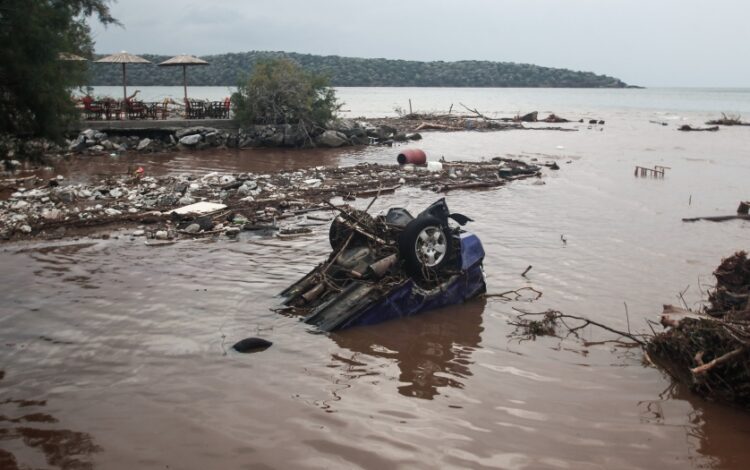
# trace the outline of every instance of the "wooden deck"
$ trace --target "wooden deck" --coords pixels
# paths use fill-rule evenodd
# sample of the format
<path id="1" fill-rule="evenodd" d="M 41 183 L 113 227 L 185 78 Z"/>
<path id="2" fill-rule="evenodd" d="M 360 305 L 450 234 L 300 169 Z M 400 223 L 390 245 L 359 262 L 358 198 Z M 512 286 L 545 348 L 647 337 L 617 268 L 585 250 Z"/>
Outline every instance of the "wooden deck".
<path id="1" fill-rule="evenodd" d="M 92 129 L 104 132 L 112 132 L 121 133 L 129 131 L 175 131 L 186 128 L 193 127 L 205 127 L 221 129 L 230 129 L 235 130 L 239 128 L 238 121 L 231 119 L 208 119 L 186 120 L 169 120 L 123 120 L 101 121 L 80 121 L 74 131 L 81 131 L 87 129 Z"/>

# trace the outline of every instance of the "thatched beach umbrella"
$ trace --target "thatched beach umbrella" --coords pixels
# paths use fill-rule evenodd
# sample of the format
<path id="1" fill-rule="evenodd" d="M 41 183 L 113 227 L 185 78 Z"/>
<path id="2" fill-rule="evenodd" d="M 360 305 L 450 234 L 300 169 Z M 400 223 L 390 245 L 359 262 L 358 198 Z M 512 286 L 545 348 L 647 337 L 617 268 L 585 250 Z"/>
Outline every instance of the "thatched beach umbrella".
<path id="1" fill-rule="evenodd" d="M 122 63 L 123 81 L 124 102 L 127 103 L 127 88 L 126 68 L 126 64 L 131 63 L 150 63 L 150 61 L 138 56 L 123 51 L 123 52 L 105 57 L 94 62 L 101 63 Z"/>
<path id="2" fill-rule="evenodd" d="M 192 65 L 209 65 L 209 63 L 203 60 L 193 56 L 184 54 L 181 54 L 158 64 L 160 66 L 182 66 L 183 73 L 184 98 L 187 102 L 187 88 L 186 71 L 186 67 Z"/>

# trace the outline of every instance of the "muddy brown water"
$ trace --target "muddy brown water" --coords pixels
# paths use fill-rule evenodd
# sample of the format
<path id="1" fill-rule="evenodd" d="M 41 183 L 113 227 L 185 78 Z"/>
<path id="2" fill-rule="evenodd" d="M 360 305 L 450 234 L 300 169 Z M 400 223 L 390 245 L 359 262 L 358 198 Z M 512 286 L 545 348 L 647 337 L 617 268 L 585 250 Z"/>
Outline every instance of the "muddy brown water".
<path id="1" fill-rule="evenodd" d="M 469 228 L 481 237 L 487 253 L 485 266 L 490 293 L 531 286 L 545 293 L 538 301 L 479 300 L 404 320 L 327 335 L 317 334 L 294 318 L 270 312 L 277 293 L 328 255 L 327 226 L 318 226 L 311 237 L 288 240 L 242 237 L 237 241 L 185 241 L 155 249 L 124 235 L 107 241 L 86 239 L 5 245 L 0 250 L 0 468 L 220 468 L 545 468 L 568 469 L 621 468 L 749 468 L 750 415 L 693 397 L 656 370 L 643 365 L 640 352 L 573 339 L 542 338 L 521 343 L 508 338 L 516 308 L 539 311 L 549 308 L 590 317 L 626 330 L 626 304 L 632 330 L 645 330 L 645 318 L 656 318 L 664 303 L 696 303 L 713 281 L 710 274 L 721 258 L 749 245 L 750 224 L 741 222 L 684 224 L 681 217 L 731 213 L 746 194 L 748 129 L 723 129 L 718 134 L 682 134 L 668 128 L 607 116 L 605 131 L 583 127 L 578 133 L 532 132 L 429 134 L 420 145 L 434 157 L 477 159 L 511 155 L 557 160 L 563 169 L 545 173 L 544 186 L 525 180 L 494 191 L 460 192 L 447 196 L 451 209 L 476 218 Z M 393 160 L 394 149 L 371 148 L 328 152 L 263 152 L 187 154 L 71 161 L 54 169 L 77 181 L 123 170 L 132 163 L 145 164 L 147 172 L 268 171 L 278 168 Z M 399 204 L 417 212 L 438 196 L 407 189 L 377 200 L 374 211 Z M 229 350 L 234 341 L 253 335 L 275 343 L 262 353 L 242 355 Z M 671 167 L 663 180 L 633 178 L 634 165 Z M 608 337 L 588 328 L 582 338 L 594 342 Z M 527 280 L 519 275 L 532 264 Z"/>

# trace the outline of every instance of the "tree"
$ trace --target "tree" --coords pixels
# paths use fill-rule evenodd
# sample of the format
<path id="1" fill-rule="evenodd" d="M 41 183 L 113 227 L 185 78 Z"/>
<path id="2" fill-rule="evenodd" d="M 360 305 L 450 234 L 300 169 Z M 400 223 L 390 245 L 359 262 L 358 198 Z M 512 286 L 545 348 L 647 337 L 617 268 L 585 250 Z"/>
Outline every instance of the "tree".
<path id="1" fill-rule="evenodd" d="M 10 134 L 20 136 L 37 136 L 58 140 L 62 135 L 69 119 L 78 118 L 70 94 L 73 89 L 85 83 L 86 73 L 85 66 L 79 63 L 60 60 L 60 53 L 67 53 L 90 57 L 93 52 L 93 42 L 86 19 L 95 15 L 103 24 L 118 23 L 111 15 L 107 4 L 110 0 L 1 0 L 0 5 L 0 134 Z"/>
<path id="2" fill-rule="evenodd" d="M 324 128 L 334 116 L 340 105 L 336 101 L 335 92 L 328 84 L 327 78 L 322 75 L 308 72 L 295 62 L 285 58 L 274 58 L 257 61 L 249 78 L 238 86 L 238 91 L 231 97 L 236 117 L 242 123 L 247 125 L 258 124 L 298 124 L 307 132 L 316 127 Z"/>

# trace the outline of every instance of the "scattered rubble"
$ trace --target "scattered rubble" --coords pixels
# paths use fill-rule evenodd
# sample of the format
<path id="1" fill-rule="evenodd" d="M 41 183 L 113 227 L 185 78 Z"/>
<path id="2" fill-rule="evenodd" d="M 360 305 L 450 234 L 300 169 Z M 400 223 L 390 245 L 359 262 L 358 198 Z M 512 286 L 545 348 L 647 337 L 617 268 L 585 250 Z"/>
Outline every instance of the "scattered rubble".
<path id="1" fill-rule="evenodd" d="M 0 240 L 14 240 L 32 237 L 55 238 L 88 233 L 97 228 L 138 227 L 138 235 L 151 239 L 170 240 L 181 236 L 236 235 L 234 228 L 250 230 L 276 230 L 280 221 L 317 210 L 328 210 L 327 202 L 336 196 L 345 200 L 391 193 L 402 187 L 414 187 L 441 193 L 450 191 L 499 187 L 513 180 L 541 175 L 541 166 L 518 160 L 498 158 L 488 162 L 445 162 L 431 166 L 363 164 L 338 168 L 319 167 L 263 174 L 223 174 L 212 172 L 199 177 L 192 175 L 161 177 L 120 176 L 107 178 L 92 184 L 68 184 L 62 179 L 45 180 L 37 177 L 11 180 L 4 188 L 10 193 L 7 200 L 0 201 Z"/>

